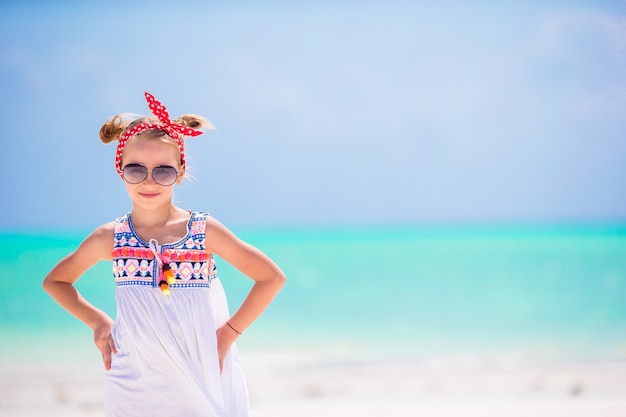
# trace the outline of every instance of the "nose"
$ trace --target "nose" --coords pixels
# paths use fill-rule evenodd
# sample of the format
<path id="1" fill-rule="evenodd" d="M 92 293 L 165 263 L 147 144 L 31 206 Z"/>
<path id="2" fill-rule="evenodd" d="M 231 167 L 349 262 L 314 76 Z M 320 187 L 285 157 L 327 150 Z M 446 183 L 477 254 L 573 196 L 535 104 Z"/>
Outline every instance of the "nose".
<path id="1" fill-rule="evenodd" d="M 152 170 L 149 170 L 147 173 L 145 180 L 143 182 L 148 185 L 153 185 L 158 184 L 154 179 Z"/>

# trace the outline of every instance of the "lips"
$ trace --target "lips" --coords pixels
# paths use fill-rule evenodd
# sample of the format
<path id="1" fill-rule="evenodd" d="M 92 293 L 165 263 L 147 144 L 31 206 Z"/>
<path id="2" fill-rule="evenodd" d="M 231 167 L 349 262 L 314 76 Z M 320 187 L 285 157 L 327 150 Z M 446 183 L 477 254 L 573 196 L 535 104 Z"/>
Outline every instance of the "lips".
<path id="1" fill-rule="evenodd" d="M 138 193 L 141 197 L 150 199 L 155 198 L 159 196 L 159 193 Z"/>

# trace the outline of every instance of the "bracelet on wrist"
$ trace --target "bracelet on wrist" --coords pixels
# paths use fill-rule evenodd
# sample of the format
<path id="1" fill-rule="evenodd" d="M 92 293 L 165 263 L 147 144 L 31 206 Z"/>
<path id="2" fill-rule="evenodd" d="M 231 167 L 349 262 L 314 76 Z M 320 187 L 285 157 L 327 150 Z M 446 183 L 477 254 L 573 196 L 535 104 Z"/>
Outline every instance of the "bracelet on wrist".
<path id="1" fill-rule="evenodd" d="M 236 329 L 228 322 L 225 323 L 234 331 L 239 335 L 243 334 L 241 333 L 243 332 L 241 332 Z"/>

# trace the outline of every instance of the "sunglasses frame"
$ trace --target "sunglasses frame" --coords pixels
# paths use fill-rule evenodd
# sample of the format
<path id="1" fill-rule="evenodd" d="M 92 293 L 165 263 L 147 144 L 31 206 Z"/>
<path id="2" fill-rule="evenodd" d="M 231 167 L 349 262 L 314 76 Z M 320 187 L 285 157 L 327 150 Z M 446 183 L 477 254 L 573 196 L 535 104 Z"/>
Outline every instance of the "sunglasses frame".
<path id="1" fill-rule="evenodd" d="M 125 165 L 122 169 L 122 176 L 125 182 L 135 185 L 144 182 L 148 177 L 148 175 L 151 175 L 153 180 L 158 184 L 162 186 L 170 186 L 174 184 L 182 171 L 177 170 L 175 167 L 168 165 L 161 165 L 154 167 L 151 169 L 143 165 L 135 163 L 130 163 Z M 167 184 L 164 184 L 158 181 L 154 174 L 154 170 L 160 168 L 166 168 L 173 169 L 176 173 L 176 175 L 171 183 Z M 132 182 L 127 179 L 124 172 L 127 167 L 140 167 L 145 169 L 145 173 L 144 178 L 137 182 Z"/>

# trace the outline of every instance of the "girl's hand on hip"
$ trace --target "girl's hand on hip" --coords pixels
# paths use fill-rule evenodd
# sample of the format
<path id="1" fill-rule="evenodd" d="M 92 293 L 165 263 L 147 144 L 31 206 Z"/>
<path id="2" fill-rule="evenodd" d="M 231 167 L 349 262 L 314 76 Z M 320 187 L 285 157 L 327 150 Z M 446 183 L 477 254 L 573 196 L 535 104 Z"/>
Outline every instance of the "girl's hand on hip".
<path id="1" fill-rule="evenodd" d="M 220 372 L 221 373 L 223 369 L 223 363 L 226 356 L 231 346 L 240 334 L 235 331 L 229 325 L 225 323 L 224 325 L 220 327 L 217 331 L 217 344 Z"/>
<path id="2" fill-rule="evenodd" d="M 113 321 L 111 319 L 109 322 L 102 325 L 102 326 L 94 328 L 94 342 L 96 346 L 101 353 L 103 362 L 106 370 L 110 370 L 111 366 L 111 355 L 114 353 L 118 353 L 111 333 L 113 325 Z"/>

